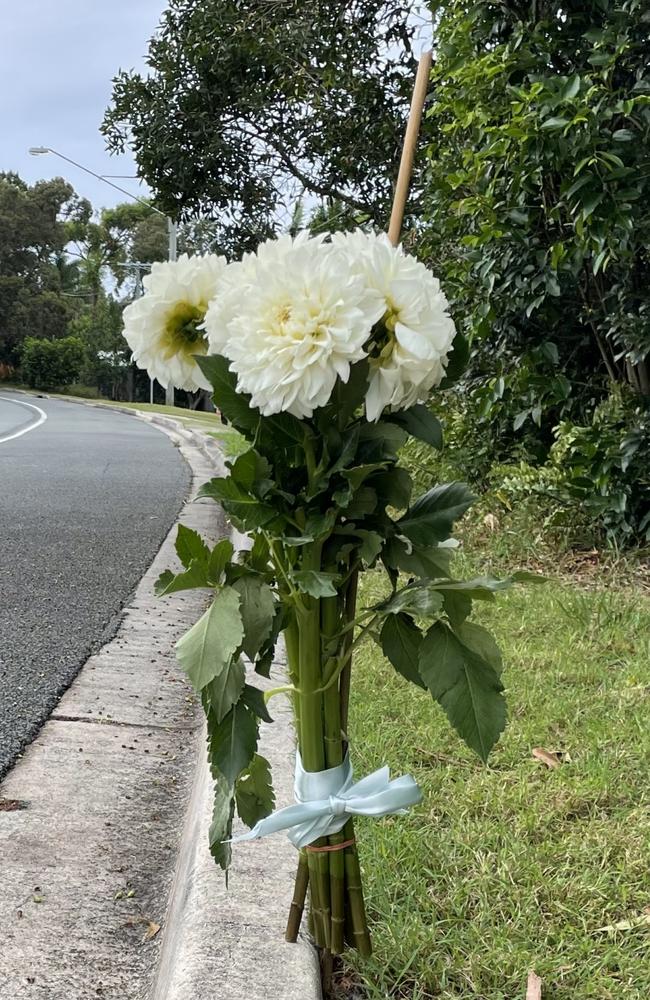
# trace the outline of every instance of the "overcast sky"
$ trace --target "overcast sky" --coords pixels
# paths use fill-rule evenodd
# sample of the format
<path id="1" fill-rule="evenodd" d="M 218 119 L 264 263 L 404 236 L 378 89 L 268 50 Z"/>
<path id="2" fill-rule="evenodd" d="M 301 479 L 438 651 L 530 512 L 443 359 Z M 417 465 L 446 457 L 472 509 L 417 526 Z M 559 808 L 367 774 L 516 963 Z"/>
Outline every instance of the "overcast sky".
<path id="1" fill-rule="evenodd" d="M 148 40 L 155 30 L 166 0 L 0 0 L 0 171 L 14 170 L 28 182 L 62 175 L 97 208 L 126 200 L 120 193 L 52 155 L 33 157 L 26 152 L 30 146 L 50 146 L 99 174 L 135 174 L 136 168 L 130 157 L 110 157 L 98 128 L 111 94 L 111 80 L 119 69 L 143 68 Z M 148 193 L 136 180 L 116 179 L 115 183 L 141 195 Z"/>

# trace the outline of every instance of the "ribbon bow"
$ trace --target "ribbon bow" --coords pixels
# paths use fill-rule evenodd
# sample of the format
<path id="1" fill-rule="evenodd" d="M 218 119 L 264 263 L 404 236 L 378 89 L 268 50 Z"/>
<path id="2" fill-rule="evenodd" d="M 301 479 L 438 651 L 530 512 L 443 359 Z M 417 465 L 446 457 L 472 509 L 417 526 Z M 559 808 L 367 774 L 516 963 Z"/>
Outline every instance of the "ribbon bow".
<path id="1" fill-rule="evenodd" d="M 353 784 L 352 765 L 347 754 L 342 765 L 319 772 L 304 771 L 299 753 L 297 753 L 294 792 L 296 804 L 279 810 L 262 820 L 249 832 L 233 838 L 233 842 L 253 840 L 283 830 L 288 830 L 288 837 L 297 848 L 303 848 L 318 839 L 340 831 L 350 815 L 380 816 L 406 812 L 407 808 L 421 801 L 421 793 L 412 776 L 404 776 L 391 780 L 389 769 L 386 765 Z"/>

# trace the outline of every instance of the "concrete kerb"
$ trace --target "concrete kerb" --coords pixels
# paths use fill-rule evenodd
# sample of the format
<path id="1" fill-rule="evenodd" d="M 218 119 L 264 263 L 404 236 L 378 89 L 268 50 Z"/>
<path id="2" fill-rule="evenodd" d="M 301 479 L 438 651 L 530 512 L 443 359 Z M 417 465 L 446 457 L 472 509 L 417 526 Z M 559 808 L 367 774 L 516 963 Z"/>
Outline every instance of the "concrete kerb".
<path id="1" fill-rule="evenodd" d="M 282 836 L 236 847 L 228 890 L 207 849 L 213 792 L 206 763 L 203 714 L 174 657 L 173 644 L 202 611 L 206 596 L 194 591 L 156 601 L 152 585 L 162 569 L 176 565 L 173 528 L 138 587 L 115 637 L 88 661 L 44 728 L 0 786 L 0 799 L 16 803 L 18 808 L 0 812 L 0 844 L 3 890 L 0 902 L 0 1000 L 28 997 L 32 1000 L 239 1000 L 318 1000 L 321 981 L 315 952 L 305 937 L 296 946 L 284 943 L 283 931 L 291 896 L 296 853 Z M 275 724 L 262 727 L 260 750 L 272 761 L 278 806 L 291 802 L 293 739 L 289 706 L 280 696 L 271 703 Z M 193 489 L 224 468 L 216 442 L 161 415 L 138 411 L 134 414 L 160 427 L 178 446 L 194 473 Z M 214 504 L 188 502 L 178 519 L 213 539 L 228 531 Z M 277 662 L 270 683 L 256 677 L 254 683 L 276 685 L 284 668 Z"/>

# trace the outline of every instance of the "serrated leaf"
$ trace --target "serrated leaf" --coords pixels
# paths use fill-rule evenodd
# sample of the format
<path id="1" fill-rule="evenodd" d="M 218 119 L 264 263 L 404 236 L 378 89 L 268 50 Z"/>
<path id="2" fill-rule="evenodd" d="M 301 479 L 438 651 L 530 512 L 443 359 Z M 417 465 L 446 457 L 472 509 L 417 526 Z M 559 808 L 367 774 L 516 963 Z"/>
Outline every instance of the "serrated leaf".
<path id="1" fill-rule="evenodd" d="M 250 440 L 254 438 L 259 425 L 260 417 L 259 411 L 250 406 L 251 397 L 237 391 L 237 377 L 235 373 L 229 371 L 229 360 L 219 355 L 194 356 L 201 370 L 213 387 L 215 404 L 221 415 L 246 437 Z"/>
<path id="2" fill-rule="evenodd" d="M 223 870 L 227 872 L 231 862 L 232 853 L 230 843 L 224 842 L 231 839 L 235 805 L 233 790 L 225 785 L 222 779 L 217 781 L 214 791 L 214 798 L 212 818 L 208 836 L 211 855 Z"/>
<path id="3" fill-rule="evenodd" d="M 423 638 L 422 633 L 411 617 L 403 613 L 389 615 L 383 624 L 380 637 L 383 653 L 397 671 L 406 679 L 422 688 L 427 688 L 420 675 L 418 665 L 420 648 Z"/>
<path id="4" fill-rule="evenodd" d="M 408 586 L 377 606 L 377 610 L 383 613 L 393 615 L 406 610 L 425 615 L 433 614 L 441 609 L 443 605 L 443 597 L 428 585 L 419 585 L 415 584 Z"/>
<path id="5" fill-rule="evenodd" d="M 506 707 L 498 674 L 491 665 L 475 652 L 461 642 L 448 626 L 438 621 L 426 633 L 420 649 L 419 671 L 433 697 L 442 707 L 452 725 L 464 741 L 485 761 L 505 726 L 506 718 Z"/>
<path id="6" fill-rule="evenodd" d="M 247 530 L 253 530 L 263 527 L 276 517 L 277 513 L 275 509 L 247 492 L 230 478 L 218 477 L 201 486 L 196 498 L 210 498 L 221 504 L 226 512 L 239 522 Z"/>
<path id="7" fill-rule="evenodd" d="M 337 595 L 336 584 L 339 578 L 336 574 L 311 570 L 294 571 L 293 578 L 299 590 L 315 598 L 328 597 L 333 597 Z"/>
<path id="8" fill-rule="evenodd" d="M 211 766 L 223 777 L 228 785 L 232 787 L 240 774 L 249 764 L 257 748 L 258 733 L 257 720 L 252 711 L 240 700 L 230 711 L 219 724 L 209 727 L 209 757 Z"/>
<path id="9" fill-rule="evenodd" d="M 345 515 L 347 519 L 352 520 L 356 518 L 362 518 L 376 511 L 378 499 L 377 494 L 374 489 L 368 486 L 363 486 L 355 491 L 351 501 L 347 505 L 345 509 Z"/>
<path id="10" fill-rule="evenodd" d="M 275 604 L 270 587 L 261 579 L 255 576 L 243 576 L 234 583 L 233 588 L 240 594 L 240 612 L 244 629 L 243 649 L 249 659 L 253 660 L 270 634 L 275 612 Z"/>
<path id="11" fill-rule="evenodd" d="M 183 524 L 179 524 L 175 544 L 176 552 L 183 566 L 187 569 L 193 561 L 200 564 L 206 564 L 209 557 L 209 548 L 199 534 L 194 530 L 189 528 Z"/>
<path id="12" fill-rule="evenodd" d="M 407 470 L 401 467 L 392 466 L 384 471 L 373 474 L 368 483 L 375 491 L 382 508 L 389 506 L 397 510 L 403 510 L 409 506 L 413 485 L 412 480 Z"/>
<path id="13" fill-rule="evenodd" d="M 272 785 L 270 763 L 259 754 L 255 754 L 247 769 L 242 773 L 237 781 L 235 788 L 237 811 L 243 822 L 250 828 L 273 811 L 275 803 L 275 795 Z"/>
<path id="14" fill-rule="evenodd" d="M 214 721 L 218 724 L 222 721 L 231 709 L 238 701 L 244 689 L 245 679 L 245 668 L 240 659 L 230 661 L 227 668 L 221 671 L 203 690 L 203 697 L 214 717 Z"/>
<path id="15" fill-rule="evenodd" d="M 460 626 L 453 629 L 463 644 L 472 650 L 493 667 L 498 675 L 502 673 L 503 665 L 501 652 L 493 636 L 484 627 L 472 622 L 463 622 Z"/>
<path id="16" fill-rule="evenodd" d="M 264 692 L 252 685 L 245 684 L 241 697 L 242 702 L 260 719 L 265 722 L 271 724 L 273 720 L 268 711 L 264 696 Z"/>
<path id="17" fill-rule="evenodd" d="M 381 420 L 375 423 L 366 423 L 361 425 L 359 435 L 359 443 L 358 454 L 364 463 L 378 462 L 396 460 L 399 449 L 405 444 L 407 437 L 406 432 L 395 424 Z"/>
<path id="18" fill-rule="evenodd" d="M 416 404 L 408 409 L 390 414 L 390 421 L 403 428 L 411 436 L 428 444 L 438 450 L 442 448 L 443 440 L 442 428 L 438 419 L 422 404 Z"/>
<path id="19" fill-rule="evenodd" d="M 247 492 L 262 499 L 273 485 L 271 477 L 271 467 L 267 459 L 260 455 L 252 448 L 236 458 L 230 465 L 230 478 Z"/>
<path id="20" fill-rule="evenodd" d="M 186 571 L 175 575 L 170 569 L 163 572 L 154 585 L 154 594 L 159 597 L 164 596 L 187 589 L 206 588 L 210 586 L 207 577 L 205 564 L 193 560 Z"/>
<path id="21" fill-rule="evenodd" d="M 384 549 L 382 558 L 391 566 L 404 572 L 425 579 L 444 577 L 448 575 L 451 561 L 452 550 L 438 546 L 428 547 L 407 546 L 404 540 L 394 535 L 387 543 Z"/>
<path id="22" fill-rule="evenodd" d="M 222 575 L 234 552 L 234 548 L 229 539 L 222 539 L 213 548 L 209 556 L 207 570 L 207 576 L 210 582 L 215 585 L 220 584 Z"/>
<path id="23" fill-rule="evenodd" d="M 466 511 L 476 498 L 464 483 L 456 482 L 434 487 L 415 503 L 397 523 L 400 533 L 405 535 L 416 545 L 423 547 L 432 547 L 434 543 L 446 540 L 450 533 L 454 522 Z"/>
<path id="24" fill-rule="evenodd" d="M 177 656 L 196 690 L 200 691 L 225 669 L 229 666 L 232 657 L 241 644 L 244 633 L 242 620 L 239 608 L 240 602 L 239 594 L 232 587 L 224 587 L 216 596 L 212 604 L 199 620 L 176 644 Z"/>
<path id="25" fill-rule="evenodd" d="M 513 577 L 501 579 L 501 580 L 489 577 L 480 577 L 464 581 L 448 580 L 434 581 L 431 586 L 442 593 L 453 592 L 464 592 L 471 600 L 483 600 L 492 601 L 496 592 L 510 589 L 513 583 Z"/>

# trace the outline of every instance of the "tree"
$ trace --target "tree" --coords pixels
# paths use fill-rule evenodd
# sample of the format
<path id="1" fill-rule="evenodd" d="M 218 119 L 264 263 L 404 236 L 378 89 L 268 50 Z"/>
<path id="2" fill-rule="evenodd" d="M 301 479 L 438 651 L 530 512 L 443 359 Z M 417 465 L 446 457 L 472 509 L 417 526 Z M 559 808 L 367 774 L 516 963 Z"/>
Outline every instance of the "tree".
<path id="1" fill-rule="evenodd" d="M 252 0 L 171 0 L 156 36 L 149 42 L 150 75 L 121 72 L 114 81 L 112 105 L 105 116 L 103 131 L 113 152 L 132 145 L 141 174 L 155 192 L 157 205 L 174 218 L 202 215 L 219 220 L 221 250 L 239 253 L 254 246 L 273 231 L 279 213 L 294 204 L 297 192 L 306 191 L 314 200 L 336 200 L 360 217 L 385 224 L 410 96 L 415 62 L 412 53 L 417 2 L 396 4 L 382 0 L 353 0 L 326 4 L 316 0 L 259 3 Z"/>
<path id="2" fill-rule="evenodd" d="M 78 231 L 89 223 L 91 204 L 76 195 L 70 185 L 60 178 L 38 182 L 30 187 L 15 174 L 0 174 L 0 361 L 13 365 L 19 360 L 21 342 L 29 333 L 53 338 L 65 336 L 69 319 L 73 311 L 72 301 L 66 295 L 76 280 L 77 274 L 62 264 L 63 253 L 72 231 Z"/>
<path id="3" fill-rule="evenodd" d="M 650 453 L 644 398 L 650 396 L 650 298 L 647 281 L 650 239 L 650 39 L 650 14 L 643 0 L 498 2 L 444 3 L 437 14 L 438 46 L 426 132 L 429 173 L 420 230 L 422 252 L 439 272 L 453 298 L 456 317 L 473 340 L 474 350 L 469 382 L 473 470 L 494 460 L 507 461 L 517 454 L 538 463 L 545 462 L 559 434 L 572 441 L 575 486 L 605 497 L 624 519 L 631 504 L 619 488 L 620 476 L 628 475 L 632 453 L 641 466 Z M 606 412 L 621 448 L 600 451 L 593 443 L 606 438 Z M 634 524 L 624 530 L 646 530 L 647 493 Z M 601 409 L 614 382 L 622 387 L 609 408 Z M 634 439 L 634 451 L 624 459 L 625 442 Z"/>

